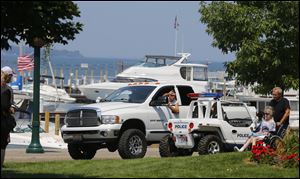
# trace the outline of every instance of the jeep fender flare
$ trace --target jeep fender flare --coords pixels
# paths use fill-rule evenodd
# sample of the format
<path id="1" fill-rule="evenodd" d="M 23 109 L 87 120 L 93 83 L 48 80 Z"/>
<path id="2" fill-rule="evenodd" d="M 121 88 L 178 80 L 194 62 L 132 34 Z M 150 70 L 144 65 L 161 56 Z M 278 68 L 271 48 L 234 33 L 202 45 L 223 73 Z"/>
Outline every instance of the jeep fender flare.
<path id="1" fill-rule="evenodd" d="M 223 144 L 224 142 L 225 144 L 225 139 L 222 133 L 220 128 L 219 127 L 203 126 L 202 126 L 200 127 L 205 129 L 203 130 L 204 129 L 197 130 L 196 134 L 197 133 L 199 133 L 203 136 L 202 137 L 206 135 L 212 134 L 218 136 Z"/>

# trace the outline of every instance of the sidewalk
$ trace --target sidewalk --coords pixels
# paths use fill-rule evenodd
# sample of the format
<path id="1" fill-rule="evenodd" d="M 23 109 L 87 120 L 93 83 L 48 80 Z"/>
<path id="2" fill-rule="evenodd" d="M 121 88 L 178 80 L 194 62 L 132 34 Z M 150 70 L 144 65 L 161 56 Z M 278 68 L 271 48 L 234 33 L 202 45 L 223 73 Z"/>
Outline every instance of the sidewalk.
<path id="1" fill-rule="evenodd" d="M 5 162 L 33 162 L 48 161 L 69 160 L 73 160 L 70 156 L 67 149 L 47 149 L 49 148 L 44 149 L 44 153 L 26 153 L 26 148 L 6 148 Z M 119 155 L 118 151 L 112 152 L 110 152 L 106 149 L 99 149 L 96 154 L 94 158 L 91 160 L 112 159 L 122 159 Z M 158 148 L 147 147 L 147 152 L 145 156 L 146 157 L 160 157 L 159 153 Z"/>

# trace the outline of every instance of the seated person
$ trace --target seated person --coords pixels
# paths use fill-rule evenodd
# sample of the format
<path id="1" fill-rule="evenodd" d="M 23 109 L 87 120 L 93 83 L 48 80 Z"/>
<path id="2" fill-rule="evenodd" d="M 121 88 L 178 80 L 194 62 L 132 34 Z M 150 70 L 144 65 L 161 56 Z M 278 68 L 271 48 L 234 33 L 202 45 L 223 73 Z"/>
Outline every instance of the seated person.
<path id="1" fill-rule="evenodd" d="M 167 106 L 170 108 L 173 113 L 179 113 L 179 105 L 176 99 L 176 94 L 173 89 L 172 91 L 171 89 L 171 91 L 163 95 L 168 97 L 168 102 Z"/>
<path id="2" fill-rule="evenodd" d="M 210 117 L 213 118 L 217 118 L 217 102 L 216 102 L 212 105 L 211 110 Z"/>
<path id="3" fill-rule="evenodd" d="M 242 147 L 240 150 L 236 145 L 234 148 L 237 151 L 242 152 L 248 147 L 251 142 L 253 147 L 255 144 L 256 146 L 256 141 L 262 140 L 267 136 L 269 135 L 276 130 L 276 124 L 273 118 L 273 114 L 274 112 L 272 107 L 270 106 L 266 106 L 264 112 L 265 117 L 261 123 L 260 128 L 258 132 L 252 132 L 250 136 L 246 141 L 246 142 Z"/>

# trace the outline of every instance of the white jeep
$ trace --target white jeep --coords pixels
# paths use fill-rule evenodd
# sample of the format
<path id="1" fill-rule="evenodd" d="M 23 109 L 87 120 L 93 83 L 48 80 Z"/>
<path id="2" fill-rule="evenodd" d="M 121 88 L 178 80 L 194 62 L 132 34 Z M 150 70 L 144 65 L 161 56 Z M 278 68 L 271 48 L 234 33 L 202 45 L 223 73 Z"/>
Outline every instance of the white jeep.
<path id="1" fill-rule="evenodd" d="M 98 149 L 105 148 L 112 152 L 118 150 L 121 157 L 127 159 L 144 157 L 148 145 L 155 143 L 159 143 L 164 136 L 169 133 L 167 126 L 168 119 L 181 118 L 185 117 L 189 110 L 189 105 L 192 100 L 187 95 L 188 93 L 199 92 L 188 84 L 170 84 L 148 83 L 133 84 L 119 89 L 115 91 L 101 102 L 80 107 L 75 108 L 68 111 L 65 117 L 65 124 L 61 129 L 63 139 L 68 145 L 68 149 L 70 156 L 74 159 L 92 159 Z M 180 107 L 180 114 L 175 114 L 165 105 L 167 98 L 161 96 L 173 89 L 176 93 L 176 97 Z"/>
<path id="2" fill-rule="evenodd" d="M 200 93 L 200 98 L 191 102 L 189 111 L 187 117 L 178 119 L 170 119 L 168 122 L 168 130 L 172 133 L 166 136 L 160 141 L 159 150 L 161 157 L 184 156 L 192 155 L 194 151 L 197 152 L 201 155 L 206 154 L 214 154 L 219 152 L 232 150 L 235 145 L 242 146 L 251 133 L 250 126 L 255 119 L 256 113 L 256 108 L 248 106 L 244 103 L 238 102 L 223 101 L 218 98 L 213 99 L 211 95 L 209 99 L 203 98 Z M 199 96 L 199 94 L 190 94 L 192 97 Z"/>

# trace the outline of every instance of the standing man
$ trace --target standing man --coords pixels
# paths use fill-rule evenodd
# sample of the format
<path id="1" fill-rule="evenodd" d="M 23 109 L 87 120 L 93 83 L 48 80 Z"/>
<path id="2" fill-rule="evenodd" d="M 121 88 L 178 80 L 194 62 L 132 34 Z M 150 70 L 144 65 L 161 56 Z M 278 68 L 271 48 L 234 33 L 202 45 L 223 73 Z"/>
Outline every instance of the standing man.
<path id="1" fill-rule="evenodd" d="M 289 123 L 290 105 L 288 100 L 282 96 L 282 89 L 279 87 L 275 87 L 274 89 L 273 87 L 272 94 L 273 98 L 270 103 L 270 107 L 271 105 L 273 107 L 275 112 L 274 115 L 274 120 L 276 123 L 276 132 L 280 137 L 284 137 L 285 134 Z"/>

